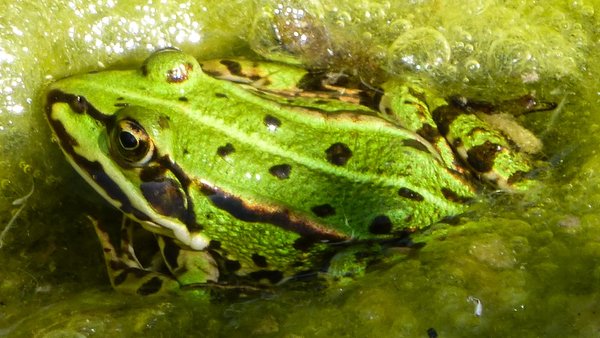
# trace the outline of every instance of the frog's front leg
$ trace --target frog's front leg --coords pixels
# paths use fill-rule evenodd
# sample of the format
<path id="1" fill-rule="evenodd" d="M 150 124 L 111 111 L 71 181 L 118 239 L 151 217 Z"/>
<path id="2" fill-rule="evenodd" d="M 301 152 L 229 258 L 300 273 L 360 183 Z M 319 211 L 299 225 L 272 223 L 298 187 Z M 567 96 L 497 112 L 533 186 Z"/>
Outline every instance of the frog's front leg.
<path id="1" fill-rule="evenodd" d="M 184 287 L 202 285 L 211 282 L 217 282 L 219 277 L 219 272 L 217 264 L 211 254 L 206 251 L 196 251 L 182 248 L 176 243 L 174 239 L 168 237 L 157 235 L 158 244 L 167 267 L 179 284 Z"/>
<path id="2" fill-rule="evenodd" d="M 175 292 L 179 290 L 180 286 L 176 279 L 166 274 L 150 269 L 144 268 L 138 260 L 133 249 L 132 234 L 133 228 L 136 224 L 129 219 L 124 219 L 122 225 L 120 235 L 120 240 L 112 241 L 109 232 L 104 229 L 102 224 L 96 219 L 90 218 L 103 248 L 103 253 L 110 281 L 114 289 L 121 292 L 146 296 L 168 292 Z M 120 243 L 118 248 L 112 243 Z"/>

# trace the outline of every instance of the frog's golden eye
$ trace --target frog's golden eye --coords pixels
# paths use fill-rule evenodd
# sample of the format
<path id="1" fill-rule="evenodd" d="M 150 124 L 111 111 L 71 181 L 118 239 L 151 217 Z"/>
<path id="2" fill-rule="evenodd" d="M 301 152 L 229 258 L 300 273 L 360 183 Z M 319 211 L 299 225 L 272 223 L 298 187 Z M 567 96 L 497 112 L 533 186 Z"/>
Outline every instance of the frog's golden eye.
<path id="1" fill-rule="evenodd" d="M 138 122 L 130 119 L 124 119 L 117 122 L 111 132 L 110 141 L 110 146 L 111 152 L 115 158 L 121 165 L 126 166 L 140 167 L 145 165 L 152 159 L 154 152 L 154 143 L 145 130 Z"/>

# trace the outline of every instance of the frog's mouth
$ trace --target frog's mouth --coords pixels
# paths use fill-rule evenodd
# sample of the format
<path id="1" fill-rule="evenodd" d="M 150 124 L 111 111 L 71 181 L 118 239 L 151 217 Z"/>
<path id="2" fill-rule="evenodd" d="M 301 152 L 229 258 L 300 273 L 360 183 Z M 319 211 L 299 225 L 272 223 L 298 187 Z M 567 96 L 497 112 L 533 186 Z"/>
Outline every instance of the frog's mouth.
<path id="1" fill-rule="evenodd" d="M 64 153 L 75 169 L 109 202 L 124 213 L 136 219 L 152 231 L 173 237 L 195 250 L 202 250 L 209 246 L 209 240 L 202 232 L 202 225 L 197 223 L 191 191 L 195 190 L 208 199 L 213 206 L 244 222 L 268 223 L 300 235 L 299 245 L 308 246 L 317 242 L 339 242 L 348 240 L 347 236 L 278 206 L 251 204 L 234 194 L 224 191 L 210 182 L 197 178 L 192 178 L 167 154 L 161 154 L 158 149 L 153 148 L 154 153 L 150 155 L 148 165 L 141 168 L 126 168 L 117 160 L 96 158 L 90 159 L 78 150 L 83 145 L 67 130 L 60 117 L 54 116 L 55 104 L 60 103 L 69 105 L 70 113 L 92 117 L 95 127 L 102 125 L 107 130 L 113 129 L 115 122 L 114 115 L 103 114 L 82 96 L 66 93 L 56 89 L 49 92 L 47 99 L 46 112 L 48 120 L 58 139 Z M 120 186 L 115 179 L 125 182 L 129 181 L 124 172 L 144 178 L 136 184 Z M 139 191 L 128 195 L 125 191 Z M 94 147 L 99 147 L 96 140 Z M 85 143 L 90 140 L 80 140 Z"/>

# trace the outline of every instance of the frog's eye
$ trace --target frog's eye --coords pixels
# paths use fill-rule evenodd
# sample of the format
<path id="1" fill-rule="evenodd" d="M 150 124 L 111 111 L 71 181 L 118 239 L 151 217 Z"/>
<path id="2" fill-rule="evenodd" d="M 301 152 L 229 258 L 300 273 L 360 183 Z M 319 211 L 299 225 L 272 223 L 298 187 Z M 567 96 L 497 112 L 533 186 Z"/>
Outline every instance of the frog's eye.
<path id="1" fill-rule="evenodd" d="M 145 130 L 138 122 L 130 119 L 124 119 L 117 122 L 111 132 L 110 141 L 110 148 L 112 153 L 121 164 L 127 166 L 140 167 L 145 165 L 152 159 L 154 152 L 154 143 Z"/>

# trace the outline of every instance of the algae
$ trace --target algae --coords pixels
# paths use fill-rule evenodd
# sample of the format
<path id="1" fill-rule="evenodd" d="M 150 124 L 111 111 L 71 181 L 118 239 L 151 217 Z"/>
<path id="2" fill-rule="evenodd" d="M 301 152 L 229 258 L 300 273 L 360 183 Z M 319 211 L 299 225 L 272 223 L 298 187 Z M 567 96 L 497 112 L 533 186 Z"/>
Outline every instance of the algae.
<path id="1" fill-rule="evenodd" d="M 600 115 L 597 108 L 600 64 L 597 52 L 599 7 L 592 2 L 460 1 L 353 2 L 337 1 L 126 1 L 49 0 L 0 2 L 0 152 L 0 232 L 21 207 L 11 203 L 30 192 L 32 177 L 36 190 L 4 236 L 0 257 L 0 336 L 239 336 L 284 337 L 424 336 L 435 331 L 440 336 L 594 336 L 600 333 L 595 314 L 599 303 L 600 216 L 597 144 Z M 241 299 L 223 299 L 209 304 L 187 299 L 142 299 L 118 295 L 110 289 L 92 227 L 84 215 L 112 210 L 74 173 L 50 139 L 41 104 L 44 87 L 54 79 L 81 72 L 138 64 L 151 51 L 172 44 L 203 59 L 233 55 L 269 58 L 356 75 L 368 84 L 394 77 L 414 76 L 426 79 L 443 94 L 459 93 L 493 101 L 533 92 L 539 97 L 560 103 L 558 110 L 518 118 L 543 140 L 548 167 L 539 169 L 540 185 L 523 196 L 484 195 L 455 226 L 437 225 L 422 235 L 428 242 L 417 254 L 393 263 L 377 266 L 355 282 L 325 289 L 290 283 L 275 292 Z M 481 315 L 476 317 L 470 296 L 481 300 Z"/>

